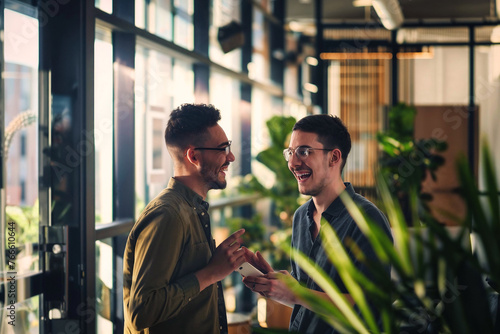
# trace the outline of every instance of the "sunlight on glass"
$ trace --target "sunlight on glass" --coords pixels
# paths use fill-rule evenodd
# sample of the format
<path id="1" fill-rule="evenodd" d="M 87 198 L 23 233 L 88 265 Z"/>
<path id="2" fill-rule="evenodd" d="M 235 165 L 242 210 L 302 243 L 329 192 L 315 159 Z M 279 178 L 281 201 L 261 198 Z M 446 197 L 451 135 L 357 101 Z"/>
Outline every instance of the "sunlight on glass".
<path id="1" fill-rule="evenodd" d="M 95 7 L 101 9 L 101 10 L 110 14 L 112 14 L 113 0 L 95 0 Z"/>
<path id="2" fill-rule="evenodd" d="M 6 171 L 6 222 L 12 228 L 15 235 L 13 241 L 18 251 L 15 264 L 17 273 L 24 273 L 38 271 L 38 254 L 37 250 L 39 218 L 38 213 L 38 96 L 38 56 L 39 52 L 38 35 L 38 21 L 34 18 L 11 10 L 5 9 L 4 32 L 5 36 L 4 55 L 5 62 L 3 75 L 5 84 L 5 130 L 4 148 Z M 6 267 L 2 257 L 2 270 Z"/>
<path id="3" fill-rule="evenodd" d="M 113 202 L 112 184 L 113 176 L 113 90 L 113 51 L 111 39 L 111 32 L 96 27 L 95 52 L 95 66 L 94 119 L 95 161 L 95 218 L 97 223 L 110 223 L 113 219 L 113 212 L 112 214 Z"/>

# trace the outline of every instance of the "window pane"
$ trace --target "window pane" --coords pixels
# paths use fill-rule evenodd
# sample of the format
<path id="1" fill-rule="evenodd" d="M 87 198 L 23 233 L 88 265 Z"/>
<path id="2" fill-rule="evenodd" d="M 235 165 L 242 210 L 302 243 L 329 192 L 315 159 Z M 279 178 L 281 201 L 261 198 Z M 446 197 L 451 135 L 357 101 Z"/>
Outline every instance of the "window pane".
<path id="1" fill-rule="evenodd" d="M 231 180 L 235 175 L 239 175 L 239 168 L 241 152 L 241 122 L 240 118 L 241 114 L 240 103 L 240 82 L 216 72 L 212 71 L 210 78 L 210 102 L 221 111 L 221 119 L 219 124 L 224 130 L 228 138 L 233 141 L 231 146 L 231 150 L 237 160 L 229 167 L 227 175 L 227 189 L 224 193 L 230 194 L 234 185 Z M 209 194 L 211 198 L 218 197 L 218 191 L 212 190 Z"/>
<path id="2" fill-rule="evenodd" d="M 192 80 L 192 71 L 183 71 L 178 69 L 181 65 L 173 65 L 173 59 L 168 56 L 157 51 L 138 46 L 135 61 L 135 131 L 136 137 L 135 141 L 136 149 L 136 217 L 141 212 L 145 205 L 167 185 L 169 179 L 172 175 L 172 163 L 164 143 L 163 134 L 169 114 L 173 107 L 174 96 L 183 102 L 192 101 L 193 89 Z M 182 82 L 182 85 L 174 85 L 173 82 Z M 181 73 L 176 76 L 172 73 Z M 188 77 L 191 72 L 191 79 Z"/>
<path id="3" fill-rule="evenodd" d="M 8 241 L 16 247 L 19 252 L 15 259 L 15 271 L 19 274 L 38 270 L 38 254 L 36 250 L 38 242 L 39 212 L 38 207 L 38 68 L 38 20 L 20 13 L 6 9 L 5 14 L 4 78 L 5 82 L 5 137 L 6 195 L 6 221 L 9 227 L 15 227 L 15 236 L 11 237 Z M 20 31 L 26 32 L 23 36 L 19 35 Z"/>
<path id="4" fill-rule="evenodd" d="M 113 333 L 112 312 L 112 295 L 114 290 L 113 281 L 113 270 L 114 266 L 113 261 L 113 250 L 111 238 L 96 241 L 96 291 L 97 329 L 97 333 Z"/>
<path id="5" fill-rule="evenodd" d="M 209 36 L 210 40 L 209 47 L 209 56 L 212 61 L 218 63 L 236 71 L 241 71 L 241 49 L 239 48 L 225 54 L 222 50 L 217 38 L 218 28 L 227 24 L 233 21 L 240 22 L 240 7 L 238 2 L 226 0 L 212 0 L 212 14 L 210 17 L 211 23 L 210 21 Z"/>
<path id="6" fill-rule="evenodd" d="M 413 90 L 413 104 L 418 105 L 443 105 L 448 104 L 467 105 L 469 97 L 469 85 L 468 81 L 469 69 L 469 49 L 466 47 L 434 47 L 434 56 L 430 59 L 421 59 L 407 60 L 411 65 L 413 73 L 405 83 L 410 91 Z M 399 60 L 400 66 L 404 66 L 405 60 Z"/>
<path id="7" fill-rule="evenodd" d="M 0 325 L 0 329 L 2 334 L 15 334 L 19 333 L 30 334 L 36 334 L 40 333 L 39 324 L 39 296 L 35 296 L 15 304 L 15 315 L 16 317 L 15 326 L 9 325 L 8 322 L 10 318 L 6 317 L 5 319 L 2 319 L 2 325 Z"/>
<path id="8" fill-rule="evenodd" d="M 135 0 L 135 25 L 161 37 L 171 41 L 172 39 L 172 19 L 171 0 Z"/>
<path id="9" fill-rule="evenodd" d="M 192 20 L 192 18 L 186 19 L 180 16 L 175 16 L 174 20 L 175 24 L 174 30 L 175 32 L 174 42 L 178 45 L 190 50 L 192 50 L 194 46 L 194 30 Z"/>
<path id="10" fill-rule="evenodd" d="M 100 9 L 110 14 L 112 13 L 113 0 L 95 0 L 95 7 Z"/>
<path id="11" fill-rule="evenodd" d="M 173 82 L 176 83 L 182 83 L 181 85 L 177 84 L 172 87 L 174 92 L 174 107 L 178 106 L 183 103 L 194 103 L 194 75 L 191 64 L 176 59 L 174 63 Z"/>
<path id="12" fill-rule="evenodd" d="M 479 139 L 488 141 L 490 148 L 500 147 L 500 135 L 498 129 L 498 124 L 500 124 L 500 112 L 498 112 L 500 104 L 500 45 L 485 46 L 476 47 L 475 54 L 475 101 L 479 108 Z M 478 179 L 480 188 L 486 189 L 485 179 L 482 174 L 483 169 L 481 165 L 483 160 L 482 156 L 478 161 L 480 165 L 478 170 L 480 174 Z M 498 170 L 500 166 L 500 154 L 493 154 L 492 158 Z M 500 179 L 497 179 L 497 187 L 500 187 Z M 458 122 L 455 118 L 454 123 Z M 464 119 L 464 123 L 468 120 Z"/>
<path id="13" fill-rule="evenodd" d="M 193 0 L 175 0 L 174 4 L 175 6 L 175 12 L 176 14 L 174 20 L 174 42 L 179 45 L 187 49 L 192 50 L 194 46 L 194 32 L 193 21 L 194 5 Z"/>
<path id="14" fill-rule="evenodd" d="M 95 217 L 97 223 L 110 223 L 113 219 L 113 194 L 112 190 L 113 184 L 113 91 L 113 51 L 111 39 L 111 32 L 97 27 L 96 29 L 95 52 L 95 59 L 94 126 L 95 154 Z"/>
<path id="15" fill-rule="evenodd" d="M 264 15 L 260 10 L 254 9 L 254 16 L 252 36 L 253 53 L 252 54 L 252 62 L 248 65 L 249 75 L 252 79 L 263 82 L 269 82 L 270 72 L 269 45 L 269 24 Z"/>

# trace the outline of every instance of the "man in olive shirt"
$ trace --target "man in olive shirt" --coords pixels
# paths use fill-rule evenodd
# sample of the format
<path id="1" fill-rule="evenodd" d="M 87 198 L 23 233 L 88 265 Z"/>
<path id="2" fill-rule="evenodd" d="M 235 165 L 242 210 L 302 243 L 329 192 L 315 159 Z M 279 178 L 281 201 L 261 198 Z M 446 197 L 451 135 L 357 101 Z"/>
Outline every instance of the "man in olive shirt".
<path id="1" fill-rule="evenodd" d="M 124 256 L 124 295 L 125 333 L 227 333 L 226 311 L 220 281 L 229 274 L 244 261 L 243 253 L 240 249 L 242 230 L 236 232 L 224 241 L 216 249 L 211 233 L 210 219 L 208 213 L 208 204 L 205 200 L 209 189 L 222 189 L 226 187 L 225 173 L 229 165 L 235 158 L 230 149 L 231 144 L 222 128 L 217 124 L 220 119 L 220 111 L 210 105 L 183 104 L 172 112 L 164 134 L 167 148 L 174 161 L 174 176 L 164 190 L 146 206 L 129 234 Z"/>

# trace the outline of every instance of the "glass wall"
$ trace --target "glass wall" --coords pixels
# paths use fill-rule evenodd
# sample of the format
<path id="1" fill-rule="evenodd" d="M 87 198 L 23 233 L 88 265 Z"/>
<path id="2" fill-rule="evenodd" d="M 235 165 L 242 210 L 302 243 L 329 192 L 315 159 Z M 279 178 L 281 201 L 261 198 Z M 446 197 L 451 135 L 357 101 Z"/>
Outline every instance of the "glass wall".
<path id="1" fill-rule="evenodd" d="M 112 305 L 114 282 L 116 282 L 114 275 L 119 275 L 122 273 L 113 273 L 113 253 L 112 240 L 109 238 L 96 241 L 96 300 L 97 322 L 97 333 L 113 333 L 112 310 Z M 118 282 L 122 282 L 121 278 Z M 115 287 L 120 289 L 123 287 Z"/>
<path id="2" fill-rule="evenodd" d="M 194 28 L 193 24 L 194 0 L 154 0 L 150 1 L 138 0 L 135 3 L 135 25 L 140 28 L 144 29 L 163 38 L 191 51 L 194 46 Z"/>
<path id="3" fill-rule="evenodd" d="M 192 50 L 194 46 L 194 29 L 193 22 L 194 4 L 194 0 L 175 0 L 174 3 L 175 8 L 174 25 L 174 43 L 187 49 Z"/>
<path id="4" fill-rule="evenodd" d="M 500 134 L 497 127 L 500 123 L 500 45 L 493 45 L 491 46 L 480 46 L 475 48 L 475 76 L 474 80 L 475 84 L 474 96 L 479 112 L 479 141 L 487 140 L 492 151 L 492 158 L 495 162 L 495 166 L 500 167 L 500 155 L 495 153 L 495 148 L 500 147 Z M 479 177 L 480 186 L 483 190 L 485 187 L 482 173 Z M 481 154 L 478 162 L 482 161 Z M 500 180 L 496 180 L 499 182 L 498 186 L 500 189 Z M 480 174 L 483 168 L 479 168 Z M 496 27 L 497 32 L 500 28 Z"/>
<path id="5" fill-rule="evenodd" d="M 249 77 L 257 81 L 268 83 L 270 82 L 270 41 L 269 43 L 270 36 L 269 27 L 270 23 L 266 18 L 264 12 L 254 7 L 253 13 L 252 34 L 252 45 L 253 49 L 252 56 L 252 61 L 248 66 Z"/>
<path id="6" fill-rule="evenodd" d="M 189 71 L 184 64 L 174 64 L 174 60 L 166 54 L 138 45 L 136 50 L 135 63 L 135 135 L 136 157 L 135 173 L 136 185 L 136 217 L 146 204 L 160 192 L 167 184 L 169 179 L 173 174 L 172 163 L 165 146 L 163 132 L 170 112 L 179 100 L 184 101 L 183 97 L 190 94 L 183 89 L 189 90 L 190 85 L 174 85 L 174 76 L 183 83 L 187 76 L 189 81 Z M 176 93 L 182 95 L 176 97 Z"/>
<path id="7" fill-rule="evenodd" d="M 240 16 L 241 15 L 239 2 L 227 0 L 211 0 L 211 9 L 209 33 L 209 57 L 214 62 L 236 71 L 241 71 L 241 49 L 236 49 L 228 53 L 224 53 L 217 38 L 219 28 L 233 22 L 241 23 Z"/>
<path id="8" fill-rule="evenodd" d="M 94 67 L 95 71 L 94 114 L 94 133 L 95 167 L 95 206 L 96 210 L 95 217 L 96 223 L 109 223 L 113 221 L 113 136 L 114 119 L 113 116 L 114 112 L 113 97 L 113 51 L 111 31 L 98 27 L 96 28 L 95 51 L 95 63 Z"/>
<path id="9" fill-rule="evenodd" d="M 24 282 L 21 278 L 35 276 L 39 271 L 39 155 L 39 113 L 38 109 L 39 97 L 39 24 L 36 18 L 36 11 L 31 7 L 20 5 L 15 10 L 5 9 L 3 13 L 3 28 L 2 35 L 4 64 L 2 76 L 4 85 L 4 107 L 0 114 L 3 118 L 1 124 L 5 125 L 3 132 L 5 137 L 2 143 L 2 163 L 6 174 L 1 176 L 5 182 L 0 203 L 2 215 L 5 211 L 5 216 L 0 218 L 2 230 L 0 232 L 2 253 L 0 257 L 0 284 L 8 282 L 13 274 L 16 279 L 14 291 L 6 284 L 1 287 L 5 299 L 0 303 L 15 303 L 15 326 L 11 325 L 10 313 L 4 306 L 0 312 L 0 332 L 8 334 L 23 333 L 39 333 L 39 295 L 30 298 L 21 290 Z"/>
<path id="10" fill-rule="evenodd" d="M 39 145 L 38 134 L 38 71 L 39 67 L 38 58 L 39 47 L 38 38 L 38 20 L 33 17 L 5 8 L 4 36 L 4 59 L 5 107 L 4 114 L 5 134 L 4 151 L 6 171 L 6 199 L 5 203 L 6 223 L 15 228 L 14 235 L 11 239 L 5 239 L 15 246 L 20 253 L 16 255 L 15 270 L 18 275 L 31 273 L 39 270 L 38 244 L 39 236 L 39 216 L 38 149 Z M 2 271 L 7 268 L 3 266 Z"/>
<path id="11" fill-rule="evenodd" d="M 235 162 L 231 164 L 226 177 L 228 181 L 228 186 L 231 187 L 232 183 L 231 181 L 235 175 L 239 175 L 240 171 L 239 163 L 240 165 L 241 147 L 241 128 L 239 108 L 240 102 L 240 86 L 239 81 L 214 71 L 211 73 L 209 86 L 211 87 L 209 94 L 210 103 L 220 110 L 221 114 L 221 120 L 219 123 L 224 130 L 228 138 L 233 141 L 230 149 L 236 158 Z M 215 195 L 217 194 L 211 192 L 210 196 Z"/>

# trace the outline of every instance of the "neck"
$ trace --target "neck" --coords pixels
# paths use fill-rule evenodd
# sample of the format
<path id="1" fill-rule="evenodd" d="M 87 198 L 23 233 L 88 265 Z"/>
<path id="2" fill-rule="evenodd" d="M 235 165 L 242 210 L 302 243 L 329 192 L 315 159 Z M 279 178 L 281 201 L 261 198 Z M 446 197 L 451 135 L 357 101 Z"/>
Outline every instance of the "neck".
<path id="1" fill-rule="evenodd" d="M 316 196 L 312 196 L 313 201 L 317 212 L 322 214 L 345 189 L 346 188 L 343 181 L 340 176 L 333 181 L 330 186 L 322 190 L 321 193 Z"/>
<path id="2" fill-rule="evenodd" d="M 205 200 L 207 196 L 207 191 L 208 191 L 203 185 L 203 183 L 197 176 L 193 175 L 178 173 L 174 173 L 174 177 L 176 181 L 178 181 L 182 183 L 198 194 Z"/>

